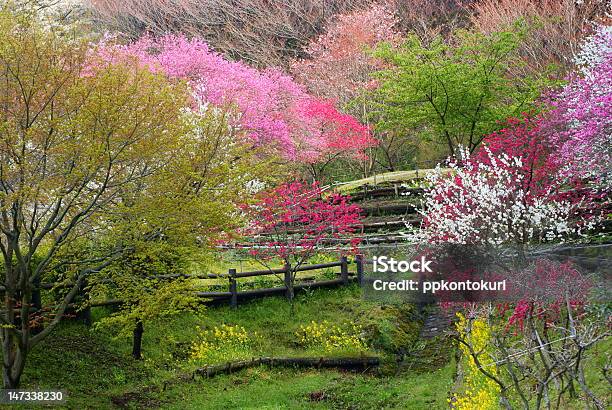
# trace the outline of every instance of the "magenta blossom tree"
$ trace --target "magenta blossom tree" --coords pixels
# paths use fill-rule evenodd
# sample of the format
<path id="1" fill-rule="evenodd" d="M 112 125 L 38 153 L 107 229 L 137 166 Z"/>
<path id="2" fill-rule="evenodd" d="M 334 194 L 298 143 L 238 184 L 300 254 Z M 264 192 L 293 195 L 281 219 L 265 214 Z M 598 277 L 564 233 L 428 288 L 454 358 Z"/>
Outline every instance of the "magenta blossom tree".
<path id="1" fill-rule="evenodd" d="M 576 60 L 581 70 L 572 76 L 568 84 L 561 90 L 550 95 L 548 101 L 553 108 L 545 117 L 547 132 L 559 151 L 557 158 L 558 164 L 563 167 L 563 175 L 583 177 L 597 181 L 607 190 L 612 189 L 612 149 L 612 77 L 612 27 L 600 26 L 594 35 L 588 38 Z"/>
<path id="2" fill-rule="evenodd" d="M 348 246 L 349 250 L 359 243 L 360 239 L 354 235 L 361 224 L 361 210 L 356 204 L 350 204 L 347 196 L 332 194 L 325 197 L 320 186 L 316 183 L 311 185 L 296 181 L 279 186 L 272 190 L 261 193 L 256 204 L 243 207 L 251 222 L 245 233 L 257 239 L 249 253 L 268 268 L 270 260 L 281 260 L 290 271 L 291 282 L 288 286 L 289 298 L 293 298 L 293 285 L 298 268 L 323 248 L 341 250 Z"/>
<path id="3" fill-rule="evenodd" d="M 340 113 L 330 101 L 321 100 L 310 95 L 290 77 L 275 69 L 258 70 L 240 62 L 229 61 L 210 49 L 206 43 L 197 38 L 188 39 L 183 36 L 168 35 L 157 39 L 146 36 L 129 45 L 120 45 L 107 41 L 98 48 L 97 53 L 108 61 L 123 58 L 135 58 L 152 71 L 162 71 L 170 77 L 187 80 L 192 88 L 194 96 L 200 103 L 209 104 L 225 109 L 229 107 L 235 109 L 236 117 L 233 125 L 242 129 L 250 140 L 257 145 L 273 145 L 286 159 L 313 164 L 334 155 L 350 157 L 362 157 L 366 148 L 376 144 L 367 127 L 361 124 L 353 117 Z"/>

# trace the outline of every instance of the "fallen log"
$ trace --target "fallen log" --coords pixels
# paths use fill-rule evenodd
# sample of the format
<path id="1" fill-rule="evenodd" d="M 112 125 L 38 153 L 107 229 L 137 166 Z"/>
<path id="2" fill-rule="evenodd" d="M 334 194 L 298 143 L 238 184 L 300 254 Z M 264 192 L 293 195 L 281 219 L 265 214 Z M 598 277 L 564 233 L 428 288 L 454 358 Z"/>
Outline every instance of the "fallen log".
<path id="1" fill-rule="evenodd" d="M 204 377 L 213 377 L 220 374 L 227 374 L 247 368 L 262 365 L 267 365 L 273 367 L 298 367 L 302 368 L 306 367 L 317 368 L 337 368 L 347 370 L 368 370 L 380 365 L 380 358 L 373 356 L 361 356 L 357 357 L 333 357 L 329 358 L 323 357 L 261 357 L 248 360 L 228 362 L 216 365 L 212 365 L 194 370 L 194 374 Z"/>

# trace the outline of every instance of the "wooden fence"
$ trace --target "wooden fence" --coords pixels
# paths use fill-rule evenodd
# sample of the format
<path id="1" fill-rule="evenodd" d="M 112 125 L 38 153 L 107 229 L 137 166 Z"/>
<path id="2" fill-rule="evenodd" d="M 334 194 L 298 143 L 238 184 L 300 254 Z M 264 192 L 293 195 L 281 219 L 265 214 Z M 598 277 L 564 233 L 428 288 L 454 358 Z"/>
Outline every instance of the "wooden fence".
<path id="1" fill-rule="evenodd" d="M 339 261 L 334 262 L 299 266 L 295 269 L 288 265 L 282 268 L 240 272 L 231 267 L 226 274 L 183 274 L 159 275 L 148 277 L 152 279 L 164 280 L 181 279 L 228 279 L 227 291 L 196 291 L 195 294 L 202 299 L 208 299 L 209 303 L 218 304 L 227 302 L 232 307 L 237 307 L 240 301 L 261 297 L 277 295 L 285 295 L 288 299 L 291 293 L 290 288 L 294 290 L 308 289 L 346 285 L 352 280 L 363 283 L 363 258 L 359 255 L 352 261 L 345 257 L 341 257 Z M 90 324 L 91 313 L 90 308 L 95 307 L 121 305 L 125 301 L 120 299 L 91 300 L 86 281 L 81 287 L 77 297 L 84 301 L 84 308 L 75 313 L 78 318 Z M 283 277 L 283 286 L 239 291 L 239 279 L 271 275 Z M 338 278 L 295 283 L 293 275 L 298 272 L 311 271 L 339 267 Z M 58 287 L 68 287 L 74 285 L 69 283 L 58 286 L 50 283 L 41 283 L 34 289 L 32 298 L 33 304 L 32 311 L 40 310 L 40 293 L 41 289 L 48 290 Z M 349 272 L 349 265 L 355 264 L 355 272 Z M 69 307 L 74 308 L 80 305 L 72 302 Z"/>

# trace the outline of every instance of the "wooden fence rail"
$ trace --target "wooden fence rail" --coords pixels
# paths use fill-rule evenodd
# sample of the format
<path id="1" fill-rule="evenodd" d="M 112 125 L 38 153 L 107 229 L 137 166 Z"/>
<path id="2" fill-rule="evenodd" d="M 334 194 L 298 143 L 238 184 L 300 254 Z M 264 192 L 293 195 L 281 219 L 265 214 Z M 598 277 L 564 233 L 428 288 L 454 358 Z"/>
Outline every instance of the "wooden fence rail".
<path id="1" fill-rule="evenodd" d="M 239 301 L 260 297 L 287 294 L 288 287 L 292 285 L 291 278 L 292 273 L 339 267 L 339 278 L 335 279 L 313 281 L 293 284 L 293 290 L 310 289 L 346 285 L 352 280 L 356 280 L 361 284 L 363 280 L 363 257 L 359 254 L 352 262 L 345 257 L 335 262 L 298 266 L 297 268 L 286 267 L 274 269 L 238 272 L 234 268 L 230 268 L 227 274 L 190 274 L 156 275 L 151 278 L 169 280 L 182 278 L 191 279 L 228 279 L 228 291 L 196 291 L 195 295 L 204 299 L 209 299 L 216 304 L 226 299 L 231 307 L 237 307 Z M 239 279 L 260 276 L 280 275 L 283 275 L 283 286 L 277 287 L 253 289 L 241 291 L 238 290 Z M 79 312 L 78 317 L 88 322 L 90 315 L 89 308 L 94 307 L 120 305 L 124 303 L 123 299 L 90 300 L 87 288 L 83 286 L 79 294 L 79 299 L 87 301 L 85 307 Z M 356 272 L 349 272 L 349 264 L 356 264 Z M 50 284 L 41 284 L 40 289 L 51 289 Z M 70 307 L 77 307 L 77 303 L 72 303 Z"/>

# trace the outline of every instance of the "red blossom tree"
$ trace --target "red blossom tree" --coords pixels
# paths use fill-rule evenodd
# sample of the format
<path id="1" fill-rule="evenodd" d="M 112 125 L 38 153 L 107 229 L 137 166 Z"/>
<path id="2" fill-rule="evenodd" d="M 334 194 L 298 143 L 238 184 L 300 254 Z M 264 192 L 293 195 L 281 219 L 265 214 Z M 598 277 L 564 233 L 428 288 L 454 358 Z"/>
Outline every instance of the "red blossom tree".
<path id="1" fill-rule="evenodd" d="M 560 167 L 555 159 L 555 151 L 543 129 L 541 117 L 531 117 L 524 113 L 521 118 L 510 118 L 506 120 L 502 129 L 487 136 L 483 141 L 483 145 L 472 157 L 476 163 L 490 165 L 494 158 L 501 155 L 520 158 L 522 163 L 514 169 L 513 173 L 522 175 L 523 188 L 532 195 L 540 195 L 548 192 L 551 188 L 558 189 L 560 181 L 558 175 Z"/>
<path id="2" fill-rule="evenodd" d="M 328 250 L 330 248 L 340 250 L 347 245 L 352 248 L 359 243 L 360 239 L 354 236 L 360 224 L 361 210 L 357 205 L 349 204 L 349 197 L 336 194 L 324 197 L 322 188 L 316 183 L 311 185 L 297 181 L 285 184 L 260 194 L 258 202 L 244 208 L 251 223 L 244 233 L 257 238 L 249 253 L 267 267 L 272 259 L 281 260 L 290 271 L 290 283 L 287 283 L 289 299 L 293 300 L 293 286 L 298 268 L 302 265 L 325 245 Z"/>

